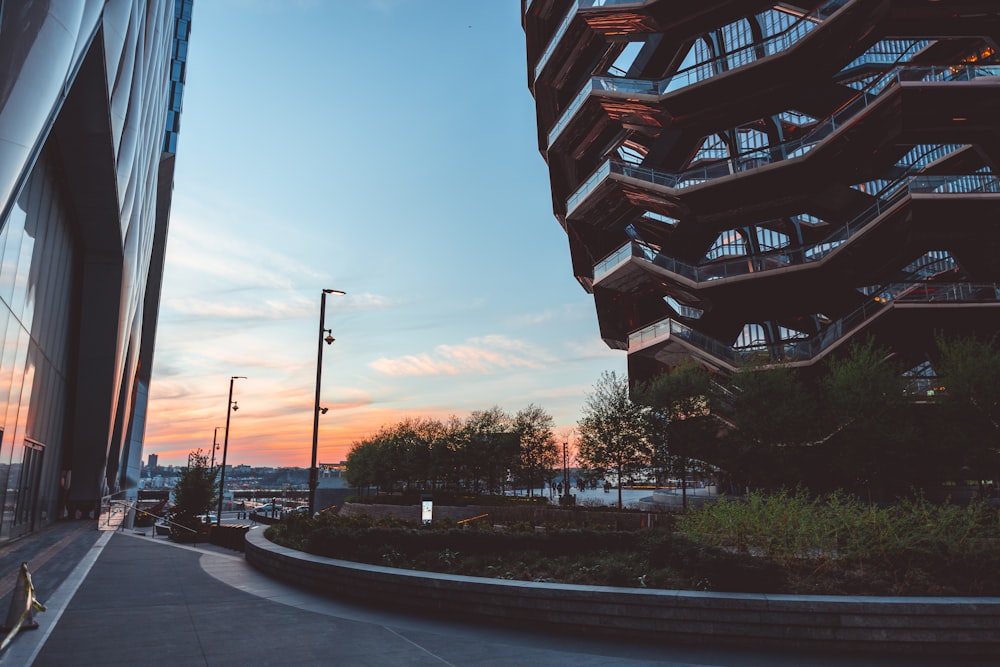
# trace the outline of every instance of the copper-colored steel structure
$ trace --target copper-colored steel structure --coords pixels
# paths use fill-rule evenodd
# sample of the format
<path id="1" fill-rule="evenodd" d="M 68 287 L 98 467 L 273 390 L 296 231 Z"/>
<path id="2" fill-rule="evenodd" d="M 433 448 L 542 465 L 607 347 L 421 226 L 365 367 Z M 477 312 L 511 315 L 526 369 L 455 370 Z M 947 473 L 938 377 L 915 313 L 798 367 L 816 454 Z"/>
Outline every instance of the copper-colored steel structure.
<path id="1" fill-rule="evenodd" d="M 536 103 L 539 148 L 549 168 L 555 216 L 568 235 L 574 275 L 595 300 L 602 337 L 610 347 L 628 351 L 631 381 L 647 380 L 688 356 L 724 373 L 748 363 L 810 366 L 870 336 L 914 369 L 933 360 L 934 335 L 992 334 L 1000 330 L 1000 181 L 1000 5 L 991 0 L 840 0 L 784 2 L 741 0 L 521 0 L 529 86 Z"/>

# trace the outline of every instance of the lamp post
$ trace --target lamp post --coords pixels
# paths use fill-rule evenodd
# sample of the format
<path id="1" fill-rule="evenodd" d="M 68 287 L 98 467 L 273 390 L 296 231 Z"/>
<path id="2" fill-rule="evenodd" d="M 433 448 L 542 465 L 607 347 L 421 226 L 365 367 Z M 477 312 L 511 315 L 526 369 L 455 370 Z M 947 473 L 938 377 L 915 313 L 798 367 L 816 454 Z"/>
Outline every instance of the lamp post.
<path id="1" fill-rule="evenodd" d="M 345 291 L 330 289 L 323 289 L 321 293 L 316 378 L 312 439 L 311 460 L 309 475 L 309 515 L 312 516 L 315 512 L 315 503 L 316 489 L 318 485 L 318 470 L 317 465 L 319 417 L 321 410 L 320 402 L 323 350 L 323 343 L 332 344 L 334 340 L 331 329 L 325 329 L 325 307 L 327 294 L 347 295 Z M 323 409 L 324 414 L 327 409 Z"/>
<path id="2" fill-rule="evenodd" d="M 568 440 L 564 440 L 563 447 L 563 469 L 564 475 L 563 480 L 564 500 L 570 495 L 569 490 L 568 465 Z"/>
<path id="3" fill-rule="evenodd" d="M 229 396 L 227 406 L 227 416 L 224 435 L 223 452 L 220 475 L 217 521 L 216 526 L 221 525 L 221 521 L 223 505 L 224 489 L 225 473 L 228 445 L 229 430 L 231 413 L 239 409 L 232 399 L 234 383 L 235 379 L 246 379 L 246 376 L 232 376 L 230 381 Z"/>
<path id="4" fill-rule="evenodd" d="M 211 458 L 211 463 L 210 468 L 214 471 L 215 461 L 215 453 L 218 448 L 217 439 L 217 434 L 219 429 L 224 427 L 215 427 L 213 437 L 213 446 Z"/>

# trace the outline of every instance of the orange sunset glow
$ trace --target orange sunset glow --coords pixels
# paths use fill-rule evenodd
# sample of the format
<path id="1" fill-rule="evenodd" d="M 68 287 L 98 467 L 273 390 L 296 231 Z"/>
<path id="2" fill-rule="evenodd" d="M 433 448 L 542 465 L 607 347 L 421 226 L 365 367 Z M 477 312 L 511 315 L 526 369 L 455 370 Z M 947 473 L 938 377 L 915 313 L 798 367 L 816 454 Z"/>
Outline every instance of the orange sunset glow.
<path id="1" fill-rule="evenodd" d="M 321 405 L 330 409 L 319 419 L 318 460 L 342 461 L 352 443 L 407 417 L 449 418 L 496 406 L 512 413 L 533 404 L 545 409 L 560 427 L 574 427 L 587 393 L 605 370 L 625 372 L 625 352 L 609 350 L 600 337 L 592 298 L 574 278 L 564 232 L 553 216 L 546 164 L 538 152 L 533 99 L 525 86 L 524 40 L 517 2 L 467 3 L 462 31 L 431 41 L 416 27 L 433 15 L 420 3 L 242 3 L 238 12 L 228 2 L 199 3 L 191 41 L 143 452 L 157 453 L 162 464 L 184 465 L 191 450 L 210 452 L 215 428 L 224 427 L 230 376 L 248 376 L 235 382 L 227 463 L 260 466 L 310 466 L 319 328 L 328 329 L 335 342 L 323 348 Z M 405 53 L 408 72 L 439 72 L 447 62 L 447 81 L 462 82 L 462 92 L 442 104 L 441 89 L 421 77 L 401 76 L 399 53 Z M 260 54 L 282 29 L 295 36 L 294 45 Z M 406 99 L 405 115 L 397 104 L 345 104 L 344 90 L 355 100 Z M 318 320 L 323 289 L 347 292 L 328 296 L 323 327 Z M 364 54 L 364 67 L 345 66 L 345 54 Z M 330 39 L 329 26 L 357 26 Z M 372 38 L 392 49 L 372 49 Z"/>

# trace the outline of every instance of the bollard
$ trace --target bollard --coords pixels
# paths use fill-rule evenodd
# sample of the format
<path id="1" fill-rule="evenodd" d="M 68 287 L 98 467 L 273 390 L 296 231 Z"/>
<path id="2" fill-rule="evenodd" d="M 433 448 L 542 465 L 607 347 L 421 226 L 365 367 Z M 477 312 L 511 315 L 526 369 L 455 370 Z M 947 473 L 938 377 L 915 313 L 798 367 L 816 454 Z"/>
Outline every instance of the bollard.
<path id="1" fill-rule="evenodd" d="M 38 624 L 33 617 L 35 611 L 45 611 L 47 607 L 35 598 L 35 592 L 27 562 L 22 562 L 17 583 L 12 593 L 12 597 L 10 606 L 3 631 L 8 633 L 0 644 L 0 653 L 6 648 L 21 629 L 38 629 Z"/>

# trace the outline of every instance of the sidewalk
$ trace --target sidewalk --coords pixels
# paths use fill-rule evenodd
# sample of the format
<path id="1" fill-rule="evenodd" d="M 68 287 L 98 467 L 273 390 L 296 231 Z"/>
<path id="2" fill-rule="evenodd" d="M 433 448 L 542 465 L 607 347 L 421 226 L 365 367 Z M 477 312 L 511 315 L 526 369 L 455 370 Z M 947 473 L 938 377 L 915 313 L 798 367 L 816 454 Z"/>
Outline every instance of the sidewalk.
<path id="1" fill-rule="evenodd" d="M 474 665 L 478 667 L 526 665 L 593 667 L 608 665 L 705 665 L 739 667 L 767 667 L 859 665 L 896 666 L 935 665 L 907 660 L 764 653 L 759 651 L 612 642 L 576 636 L 551 635 L 541 626 L 535 632 L 408 614 L 331 599 L 274 581 L 252 569 L 239 554 L 208 545 L 192 547 L 174 544 L 165 538 L 96 531 L 92 523 L 62 524 L 0 550 L 0 563 L 8 573 L 27 555 L 49 556 L 44 565 L 28 559 L 40 600 L 49 608 L 36 616 L 40 629 L 22 632 L 0 659 L 0 666 L 117 666 L 151 664 L 225 666 L 349 664 L 353 665 Z M 989 663 L 950 663 L 970 666 Z"/>

